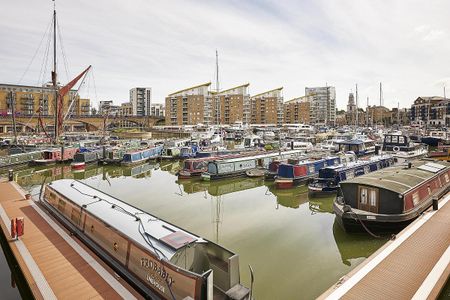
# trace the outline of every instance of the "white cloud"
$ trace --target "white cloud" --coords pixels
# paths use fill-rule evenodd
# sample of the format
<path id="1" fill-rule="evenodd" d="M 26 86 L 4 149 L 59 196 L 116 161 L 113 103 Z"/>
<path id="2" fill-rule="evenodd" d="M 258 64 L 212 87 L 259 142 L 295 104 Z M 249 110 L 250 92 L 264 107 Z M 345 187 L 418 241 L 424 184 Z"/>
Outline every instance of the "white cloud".
<path id="1" fill-rule="evenodd" d="M 251 94 L 280 86 L 285 86 L 284 96 L 288 99 L 304 94 L 304 86 L 336 85 L 339 107 L 345 107 L 348 93 L 358 82 L 361 102 L 369 96 L 371 104 L 378 103 L 378 83 L 383 82 L 385 104 L 389 106 L 409 106 L 417 96 L 441 94 L 441 89 L 434 84 L 438 79 L 448 77 L 448 69 L 445 65 L 450 45 L 443 28 L 449 28 L 450 22 L 446 14 L 450 7 L 450 2 L 443 0 L 419 1 L 386 0 L 378 1 L 325 0 L 295 1 L 148 1 L 141 0 L 127 1 L 85 0 L 74 2 L 58 2 L 58 10 L 65 48 L 73 77 L 90 63 L 94 66 L 97 100 L 110 99 L 123 103 L 128 97 L 128 90 L 134 86 L 153 86 L 154 100 L 160 103 L 169 92 L 214 79 L 215 49 L 219 49 L 221 88 L 250 81 Z M 17 83 L 34 53 L 51 16 L 51 1 L 46 5 L 39 1 L 3 1 L 2 9 L 9 12 L 0 18 L 0 35 L 2 39 L 0 50 L 0 82 Z M 40 73 L 44 47 L 43 46 L 22 83 L 36 84 Z M 92 79 L 84 89 L 85 95 L 95 99 Z M 59 64 L 62 81 L 67 80 L 63 65 Z"/>

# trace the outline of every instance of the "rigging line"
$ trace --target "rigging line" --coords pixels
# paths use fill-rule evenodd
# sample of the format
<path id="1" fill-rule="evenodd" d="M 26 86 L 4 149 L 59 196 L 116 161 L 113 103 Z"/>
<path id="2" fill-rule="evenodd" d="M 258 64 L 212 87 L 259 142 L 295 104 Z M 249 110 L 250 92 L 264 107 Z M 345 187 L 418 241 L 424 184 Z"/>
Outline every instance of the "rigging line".
<path id="1" fill-rule="evenodd" d="M 32 58 L 24 72 L 20 78 L 17 84 L 19 85 L 22 81 L 31 66 L 41 47 L 43 41 L 46 35 L 47 35 L 47 30 L 48 32 L 50 27 L 52 23 L 53 22 L 49 22 L 43 35 L 35 52 Z"/>
<path id="2" fill-rule="evenodd" d="M 44 55 L 42 61 L 41 67 L 39 73 L 38 81 L 37 85 L 43 85 L 44 75 L 46 73 L 47 69 L 48 59 L 50 49 L 51 39 L 51 35 L 49 30 L 47 38 L 47 46 L 44 52 Z M 50 24 L 50 25 L 53 24 L 53 18 Z"/>
<path id="3" fill-rule="evenodd" d="M 66 73 L 67 79 L 67 81 L 70 81 L 69 73 L 69 69 L 67 57 L 65 53 L 65 48 L 63 42 L 61 29 L 59 25 L 59 21 L 57 21 L 57 30 L 58 36 L 60 43 L 59 43 L 61 51 L 63 57 L 63 61 Z"/>
<path id="4" fill-rule="evenodd" d="M 98 100 L 96 88 L 95 78 L 94 76 L 93 67 L 92 70 L 92 78 L 94 87 L 95 101 L 96 104 L 99 104 L 97 103 L 98 101 Z"/>

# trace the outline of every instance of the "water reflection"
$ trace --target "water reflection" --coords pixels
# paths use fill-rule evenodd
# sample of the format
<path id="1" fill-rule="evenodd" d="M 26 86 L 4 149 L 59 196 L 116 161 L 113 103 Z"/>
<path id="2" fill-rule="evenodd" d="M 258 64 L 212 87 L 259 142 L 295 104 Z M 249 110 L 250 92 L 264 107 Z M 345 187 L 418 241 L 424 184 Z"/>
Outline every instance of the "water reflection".
<path id="1" fill-rule="evenodd" d="M 159 217 L 233 250 L 240 255 L 242 282 L 249 285 L 249 274 L 246 265 L 250 263 L 256 272 L 255 291 L 257 299 L 297 299 L 301 290 L 301 298 L 314 298 L 381 246 L 386 240 L 377 240 L 365 235 L 348 235 L 335 223 L 332 208 L 333 197 L 309 199 L 307 187 L 303 186 L 286 190 L 277 190 L 272 182 L 265 182 L 260 178 L 239 178 L 214 181 L 203 181 L 199 179 L 178 180 L 175 175 L 180 167 L 179 161 L 160 161 L 132 167 L 93 165 L 80 172 L 72 172 L 69 166 L 61 165 L 44 168 L 28 168 L 15 172 L 16 181 L 25 188 L 40 187 L 44 179 L 48 182 L 62 178 L 72 178 L 81 180 L 92 186 L 126 201 Z M 283 272 L 282 279 L 274 269 Z"/>
<path id="2" fill-rule="evenodd" d="M 338 249 L 341 257 L 342 263 L 348 266 L 351 266 L 353 261 L 358 258 L 367 258 L 380 247 L 380 240 L 373 239 L 369 235 L 365 234 L 347 234 L 339 224 L 335 220 L 333 224 L 333 235 Z M 382 241 L 386 243 L 387 239 L 384 239 Z"/>
<path id="3" fill-rule="evenodd" d="M 308 191 L 307 186 L 300 186 L 290 189 L 277 189 L 275 184 L 272 182 L 266 184 L 268 187 L 268 191 L 273 194 L 276 198 L 276 209 L 278 209 L 280 204 L 284 207 L 292 208 L 297 209 L 299 208 L 301 204 L 307 203 L 309 200 L 308 195 Z"/>

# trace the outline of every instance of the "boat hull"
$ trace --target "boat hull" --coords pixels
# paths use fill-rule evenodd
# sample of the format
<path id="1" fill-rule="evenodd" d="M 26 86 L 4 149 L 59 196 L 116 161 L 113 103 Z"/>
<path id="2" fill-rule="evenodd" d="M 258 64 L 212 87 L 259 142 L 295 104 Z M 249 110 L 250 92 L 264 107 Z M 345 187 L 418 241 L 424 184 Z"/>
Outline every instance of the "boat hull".
<path id="1" fill-rule="evenodd" d="M 293 178 L 276 178 L 275 180 L 275 184 L 277 189 L 287 189 L 292 188 L 296 186 L 301 185 L 308 183 L 311 178 L 314 178 L 311 176 L 306 176 L 298 178 L 291 179 Z"/>
<path id="2" fill-rule="evenodd" d="M 429 137 L 422 137 L 421 139 L 421 143 L 427 144 L 427 145 L 435 147 L 438 146 L 439 142 L 442 142 L 442 140 L 441 138 Z"/>
<path id="3" fill-rule="evenodd" d="M 339 225 L 346 231 L 351 233 L 354 232 L 366 232 L 366 228 L 372 232 L 383 233 L 400 231 L 417 218 L 422 212 L 430 207 L 431 203 L 425 206 L 420 210 L 416 210 L 406 214 L 396 214 L 390 215 L 372 214 L 368 213 L 366 214 L 358 213 L 357 210 L 348 211 L 340 204 L 335 200 L 333 204 L 333 210 L 336 216 L 336 219 Z"/>
<path id="4" fill-rule="evenodd" d="M 30 163 L 33 165 L 40 166 L 44 166 L 53 165 L 57 163 L 57 161 L 53 159 L 44 159 L 40 160 L 34 160 Z"/>
<path id="5" fill-rule="evenodd" d="M 308 191 L 310 196 L 317 197 L 324 196 L 324 197 L 332 195 L 337 193 L 337 187 L 323 187 L 311 186 L 312 185 L 308 186 Z"/>

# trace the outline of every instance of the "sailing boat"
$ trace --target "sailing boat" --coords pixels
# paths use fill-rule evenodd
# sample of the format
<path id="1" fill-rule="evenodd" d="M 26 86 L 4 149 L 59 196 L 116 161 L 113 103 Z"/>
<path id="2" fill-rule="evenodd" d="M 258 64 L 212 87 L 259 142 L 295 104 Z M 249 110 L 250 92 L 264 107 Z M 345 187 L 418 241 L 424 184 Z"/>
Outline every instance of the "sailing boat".
<path id="1" fill-rule="evenodd" d="M 90 65 L 81 73 L 63 87 L 59 87 L 57 81 L 57 43 L 56 32 L 57 18 L 56 7 L 54 3 L 53 16 L 53 21 L 52 19 L 53 27 L 53 69 L 51 73 L 51 78 L 52 86 L 54 93 L 54 112 L 55 116 L 54 123 L 54 144 L 59 144 L 59 138 L 63 131 L 63 125 L 64 119 L 68 116 L 68 112 L 64 117 L 64 106 L 63 99 L 70 91 L 80 79 L 86 76 L 92 65 Z M 38 110 L 39 116 L 39 123 L 43 130 L 48 137 L 48 133 L 45 131 L 45 127 L 42 121 L 41 113 L 41 109 Z M 69 105 L 68 110 L 69 112 L 74 100 L 73 98 Z"/>

